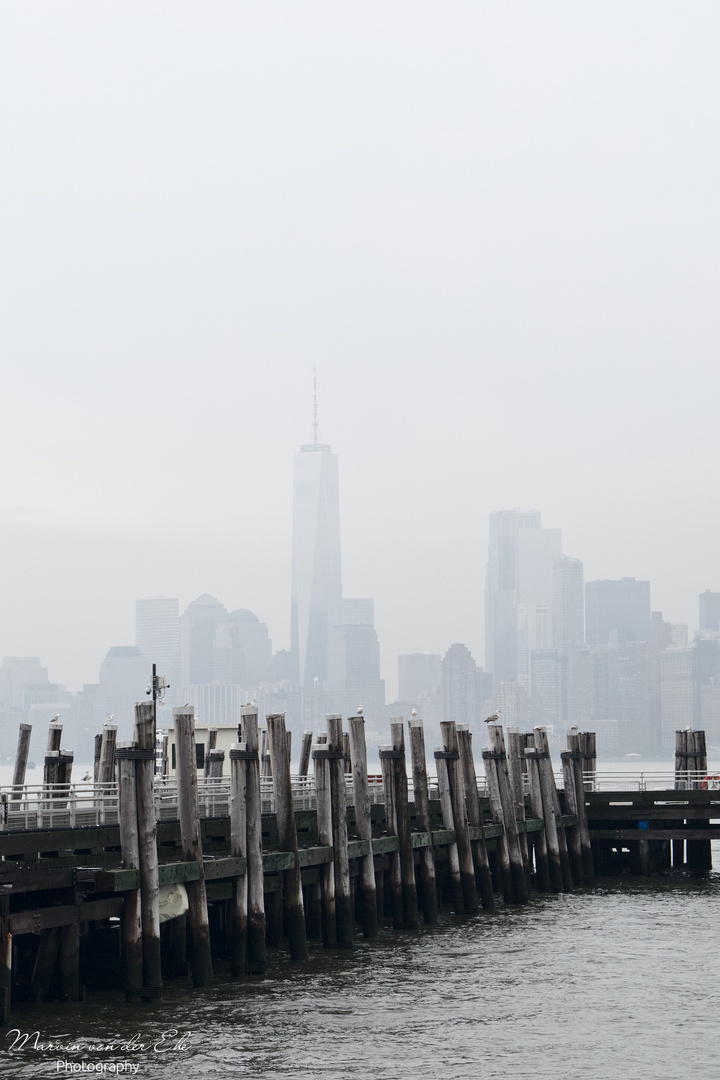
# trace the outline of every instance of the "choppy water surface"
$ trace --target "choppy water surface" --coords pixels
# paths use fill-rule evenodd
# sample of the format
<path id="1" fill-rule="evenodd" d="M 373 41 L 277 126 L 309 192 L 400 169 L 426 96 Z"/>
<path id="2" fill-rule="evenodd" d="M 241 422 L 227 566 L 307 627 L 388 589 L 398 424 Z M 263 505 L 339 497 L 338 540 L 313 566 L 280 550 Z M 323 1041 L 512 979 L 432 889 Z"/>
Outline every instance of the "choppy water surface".
<path id="1" fill-rule="evenodd" d="M 470 1078 L 474 1080 L 575 1079 L 702 1080 L 720 1075 L 717 1028 L 720 999 L 720 874 L 704 878 L 659 878 L 649 883 L 627 878 L 568 896 L 535 898 L 527 908 L 499 908 L 497 914 L 460 922 L 445 914 L 438 929 L 403 935 L 386 929 L 377 943 L 360 942 L 353 952 L 327 952 L 314 947 L 308 965 L 292 969 L 283 953 L 272 953 L 267 979 L 235 983 L 218 963 L 216 987 L 209 993 L 170 983 L 162 1003 L 151 1008 L 126 1005 L 118 992 L 96 993 L 83 1005 L 17 1007 L 13 1022 L 24 1031 L 39 1029 L 42 1040 L 65 1033 L 74 1040 L 107 1042 L 115 1037 L 146 1044 L 146 1050 L 64 1053 L 9 1050 L 4 1033 L 0 1070 L 2 1077 L 94 1076 L 87 1063 L 132 1062 L 143 1079 L 248 1077 L 277 1078 Z M 190 1034 L 186 1048 L 160 1053 L 151 1048 L 170 1029 Z M 86 1063 L 83 1073 L 57 1067 L 57 1062 Z"/>

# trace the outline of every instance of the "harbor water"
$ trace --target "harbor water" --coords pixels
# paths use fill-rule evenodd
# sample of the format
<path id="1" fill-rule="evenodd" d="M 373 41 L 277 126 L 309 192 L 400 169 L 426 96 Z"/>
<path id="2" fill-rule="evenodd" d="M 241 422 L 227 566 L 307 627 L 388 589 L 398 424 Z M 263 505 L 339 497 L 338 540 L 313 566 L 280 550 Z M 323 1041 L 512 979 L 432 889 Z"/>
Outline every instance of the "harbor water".
<path id="1" fill-rule="evenodd" d="M 223 962 L 217 964 L 214 990 L 194 991 L 187 983 L 168 983 L 161 1003 L 126 1006 L 118 991 L 93 991 L 86 1004 L 17 1005 L 12 1025 L 32 1036 L 21 1049 L 16 1032 L 1 1033 L 0 1076 L 14 1079 L 56 1076 L 133 1075 L 147 1079 L 260 1077 L 264 1080 L 336 1080 L 394 1080 L 464 1078 L 475 1080 L 618 1080 L 702 1080 L 720 1075 L 720 1057 L 716 1035 L 720 987 L 717 958 L 720 947 L 720 873 L 701 877 L 671 874 L 653 879 L 616 878 L 572 895 L 535 896 L 527 908 L 499 907 L 496 913 L 462 921 L 444 913 L 438 929 L 402 934 L 386 928 L 377 942 L 359 942 L 353 951 L 329 951 L 313 946 L 308 964 L 293 968 L 282 951 L 272 952 L 265 979 L 232 981 Z M 53 1041 L 66 1049 L 34 1049 Z"/>

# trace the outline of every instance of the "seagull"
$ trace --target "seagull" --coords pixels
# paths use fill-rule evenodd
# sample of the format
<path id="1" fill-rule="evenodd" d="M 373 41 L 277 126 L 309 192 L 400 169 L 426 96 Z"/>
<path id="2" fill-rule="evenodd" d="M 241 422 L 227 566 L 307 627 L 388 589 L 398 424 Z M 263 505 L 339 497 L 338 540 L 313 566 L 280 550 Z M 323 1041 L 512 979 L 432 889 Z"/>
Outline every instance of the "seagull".
<path id="1" fill-rule="evenodd" d="M 499 712 L 496 712 L 487 718 L 486 717 L 485 723 L 488 724 L 493 723 L 499 721 L 500 717 L 499 716 Z"/>
<path id="2" fill-rule="evenodd" d="M 356 711 L 358 716 L 361 716 L 363 713 L 363 707 L 358 707 Z"/>
<path id="3" fill-rule="evenodd" d="M 86 782 L 91 780 L 92 778 L 89 772 L 86 772 L 84 776 L 82 778 L 82 782 Z"/>
<path id="4" fill-rule="evenodd" d="M 56 722 L 60 720 L 61 714 L 59 713 L 54 716 L 53 717 L 51 722 Z"/>
<path id="5" fill-rule="evenodd" d="M 417 716 L 417 709 L 415 708 L 413 708 L 411 714 L 413 717 Z"/>

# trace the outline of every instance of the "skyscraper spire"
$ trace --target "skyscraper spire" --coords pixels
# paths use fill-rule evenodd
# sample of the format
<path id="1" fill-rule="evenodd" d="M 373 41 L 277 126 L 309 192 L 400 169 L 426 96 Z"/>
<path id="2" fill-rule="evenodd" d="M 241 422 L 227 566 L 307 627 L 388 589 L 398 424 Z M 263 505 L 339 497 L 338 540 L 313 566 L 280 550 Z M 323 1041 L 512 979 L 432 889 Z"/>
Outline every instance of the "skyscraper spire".
<path id="1" fill-rule="evenodd" d="M 316 367 L 314 365 L 313 391 L 314 395 L 313 410 L 313 446 L 317 448 L 318 442 L 318 431 L 317 408 L 317 390 Z"/>

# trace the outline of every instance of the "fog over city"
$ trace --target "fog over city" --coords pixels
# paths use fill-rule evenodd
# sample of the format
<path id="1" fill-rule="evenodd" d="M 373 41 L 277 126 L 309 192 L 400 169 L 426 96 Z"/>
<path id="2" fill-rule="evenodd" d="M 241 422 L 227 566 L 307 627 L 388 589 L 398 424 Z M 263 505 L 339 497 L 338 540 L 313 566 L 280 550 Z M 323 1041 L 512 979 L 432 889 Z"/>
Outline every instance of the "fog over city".
<path id="1" fill-rule="evenodd" d="M 490 673 L 485 576 L 492 550 L 491 514 L 539 510 L 537 549 L 517 541 L 543 582 L 532 595 L 515 582 L 512 632 L 519 651 L 501 680 L 526 694 L 517 719 L 533 721 L 530 654 L 560 651 L 551 579 L 560 554 L 582 561 L 582 581 L 649 581 L 648 605 L 672 629 L 609 623 L 603 640 L 570 643 L 590 649 L 685 649 L 696 721 L 720 730 L 720 666 L 713 668 L 717 628 L 699 623 L 698 594 L 719 591 L 717 475 L 720 66 L 717 61 L 720 10 L 715 3 L 396 3 L 43 3 L 7 0 L 0 11 L 1 244 L 0 321 L 3 360 L 0 657 L 38 657 L 48 679 L 72 695 L 93 684 L 110 648 L 136 646 L 136 600 L 177 597 L 179 614 L 204 593 L 266 625 L 273 654 L 288 652 L 260 682 L 284 687 L 295 727 L 314 722 L 307 701 L 291 631 L 293 520 L 300 446 L 330 446 L 338 471 L 342 581 L 328 625 L 374 627 L 386 705 L 398 700 L 398 655 L 444 655 L 458 642 Z M 255 691 L 255 681 L 235 679 L 231 624 L 216 638 L 208 682 Z M 2 703 L 8 734 L 28 710 L 18 685 Z M 633 740 L 614 737 L 618 753 L 660 748 L 659 728 Z M 496 689 L 477 679 L 475 712 L 499 706 Z M 659 694 L 661 671 L 646 651 L 639 680 Z M 99 731 L 107 700 L 86 698 L 82 715 Z M 701 629 L 710 650 L 698 668 L 690 644 Z M 339 609 L 348 598 L 372 598 L 374 606 Z M 313 426 L 313 372 L 317 372 L 318 427 Z M 587 721 L 604 722 L 587 698 Z"/>

